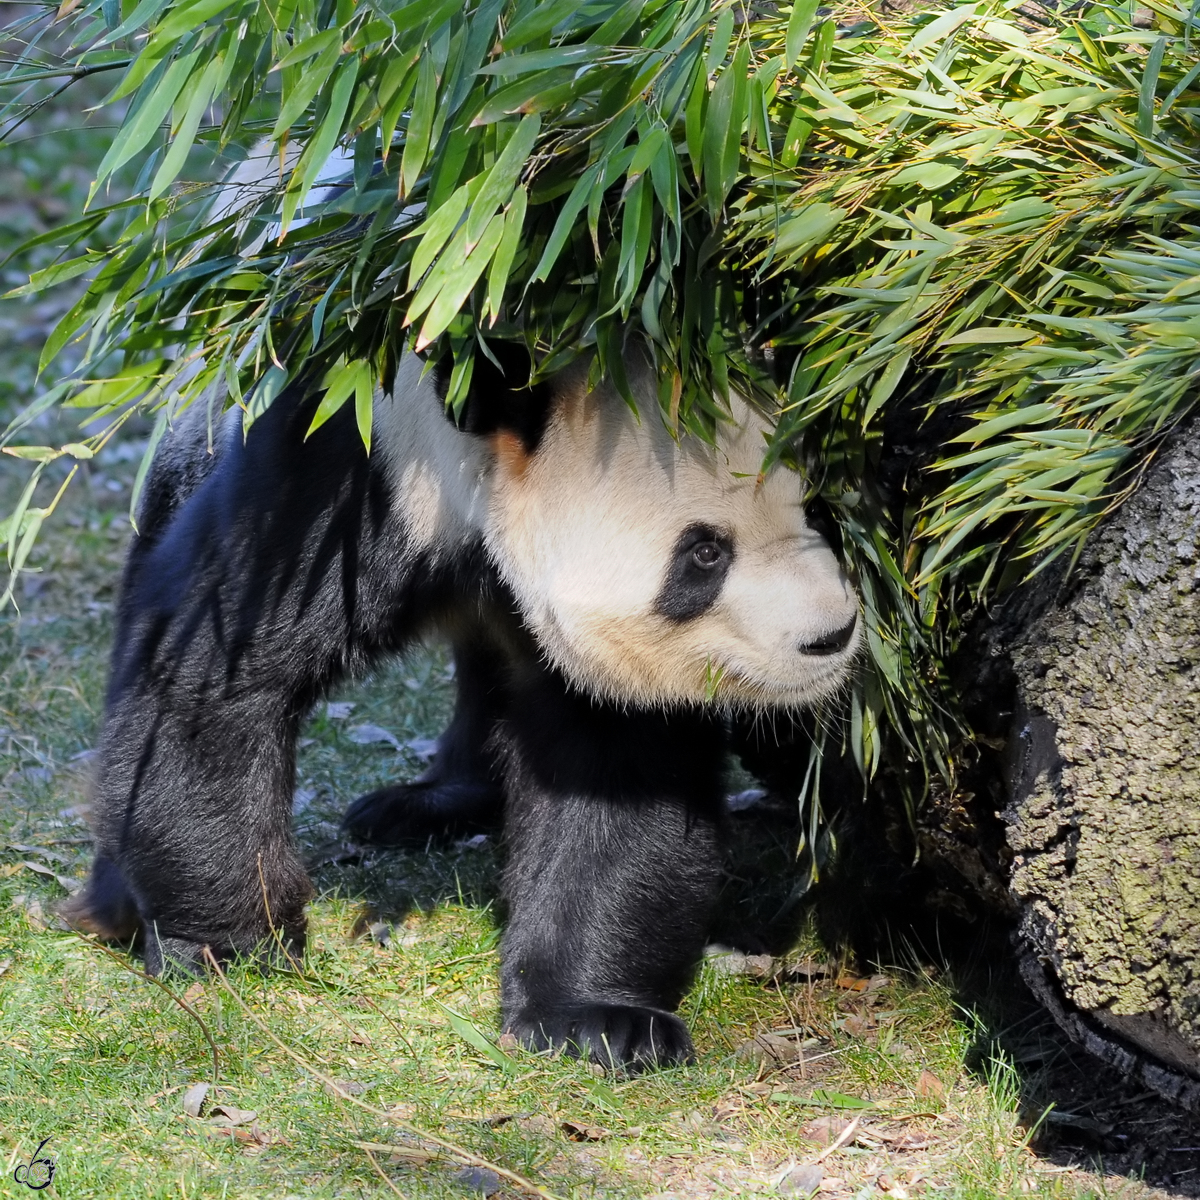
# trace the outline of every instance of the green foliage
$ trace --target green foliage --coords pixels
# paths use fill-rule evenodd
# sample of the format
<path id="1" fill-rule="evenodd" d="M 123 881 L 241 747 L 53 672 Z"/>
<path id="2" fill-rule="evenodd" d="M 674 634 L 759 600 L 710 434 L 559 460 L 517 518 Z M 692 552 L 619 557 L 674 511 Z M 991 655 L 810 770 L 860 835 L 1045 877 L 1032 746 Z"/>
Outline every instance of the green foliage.
<path id="1" fill-rule="evenodd" d="M 812 488 L 832 504 L 864 596 L 872 668 L 854 689 L 846 738 L 867 777 L 888 760 L 917 799 L 931 770 L 951 781 L 962 729 L 942 674 L 965 614 L 1051 556 L 1071 550 L 1133 483 L 1152 446 L 1191 404 L 1200 294 L 1200 171 L 1195 158 L 1200 74 L 1191 9 L 1174 0 L 1150 2 L 1154 28 L 1131 28 L 1126 8 L 1094 4 L 1031 19 L 1015 0 L 983 0 L 900 16 L 821 16 L 811 0 L 780 7 L 669 0 L 407 0 L 146 0 L 79 7 L 72 72 L 121 69 L 111 100 L 129 104 L 92 193 L 125 164 L 142 162 L 137 194 L 64 229 L 61 260 L 30 283 L 34 288 L 86 274 L 91 284 L 45 345 L 43 365 L 75 339 L 88 339 L 82 367 L 50 397 L 118 423 L 136 407 L 159 411 L 159 430 L 187 404 L 240 405 L 249 424 L 290 379 L 324 380 L 315 428 L 353 395 L 366 441 L 372 382 L 389 383 L 404 347 L 454 356 L 450 404 L 465 396 L 476 346 L 489 337 L 526 342 L 544 375 L 585 354 L 625 392 L 622 353 L 636 345 L 656 363 L 665 420 L 708 438 L 731 386 L 778 410 L 780 425 L 765 459 L 807 466 Z M 275 180 L 211 204 L 209 190 L 181 183 L 190 156 L 256 148 Z M 126 222 L 112 249 L 89 251 L 89 223 L 106 214 Z M 39 512 L 30 498 L 7 532 L 12 567 Z M 321 171 L 340 145 L 346 186 L 330 190 Z M 6 80 L 29 87 L 44 69 L 30 59 Z"/>

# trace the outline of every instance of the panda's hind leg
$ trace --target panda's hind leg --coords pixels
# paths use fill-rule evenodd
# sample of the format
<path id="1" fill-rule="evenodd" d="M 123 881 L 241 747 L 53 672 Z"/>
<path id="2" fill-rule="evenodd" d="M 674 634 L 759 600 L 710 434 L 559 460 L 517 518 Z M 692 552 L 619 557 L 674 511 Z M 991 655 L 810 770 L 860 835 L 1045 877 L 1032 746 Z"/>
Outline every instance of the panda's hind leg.
<path id="1" fill-rule="evenodd" d="M 519 689 L 501 733 L 507 794 L 505 831 L 508 859 L 504 886 L 509 919 L 502 946 L 501 985 L 504 1029 L 534 1049 L 560 1048 L 610 1066 L 634 1070 L 689 1061 L 694 1054 L 687 1028 L 674 1012 L 700 961 L 718 884 L 723 736 L 714 723 L 696 714 L 664 715 L 602 705 L 570 691 L 550 673 L 541 671 L 533 686 Z"/>
<path id="2" fill-rule="evenodd" d="M 486 747 L 504 705 L 504 676 L 500 649 L 491 643 L 481 628 L 452 637 L 455 667 L 456 705 L 450 724 L 439 738 L 436 753 L 428 769 L 413 783 L 390 786 L 362 795 L 350 804 L 343 819 L 343 830 L 353 841 L 384 845 L 422 844 L 429 840 L 487 831 L 499 826 L 503 809 L 503 790 Z"/>

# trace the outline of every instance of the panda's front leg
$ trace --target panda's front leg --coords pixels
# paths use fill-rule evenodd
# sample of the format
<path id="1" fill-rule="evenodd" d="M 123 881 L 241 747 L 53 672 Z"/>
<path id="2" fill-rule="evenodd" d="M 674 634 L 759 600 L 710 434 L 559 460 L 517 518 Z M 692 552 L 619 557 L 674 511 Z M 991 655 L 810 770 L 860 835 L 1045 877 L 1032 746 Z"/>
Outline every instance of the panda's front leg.
<path id="1" fill-rule="evenodd" d="M 720 875 L 718 842 L 724 739 L 719 724 L 701 715 L 622 710 L 571 692 L 556 674 L 530 670 L 498 735 L 507 791 L 505 836 L 509 854 L 504 886 L 509 916 L 502 947 L 502 998 L 505 1030 L 533 1048 L 562 1048 L 608 1065 L 637 1068 L 688 1061 L 694 1052 L 686 1026 L 674 1013 L 700 961 Z"/>

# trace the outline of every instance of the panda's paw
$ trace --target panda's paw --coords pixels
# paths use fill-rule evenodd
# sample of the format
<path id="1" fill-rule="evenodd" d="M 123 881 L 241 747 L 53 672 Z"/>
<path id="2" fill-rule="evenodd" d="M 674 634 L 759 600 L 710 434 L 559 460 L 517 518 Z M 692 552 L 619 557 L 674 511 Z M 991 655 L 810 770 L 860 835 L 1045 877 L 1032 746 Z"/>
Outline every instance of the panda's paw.
<path id="1" fill-rule="evenodd" d="M 562 1007 L 538 1013 L 522 1013 L 506 1020 L 505 1031 L 531 1050 L 560 1050 L 596 1062 L 609 1069 L 623 1069 L 630 1072 L 694 1062 L 694 1048 L 688 1030 L 680 1018 L 662 1009 L 598 1001 Z"/>
<path id="2" fill-rule="evenodd" d="M 348 808 L 342 822 L 343 831 L 354 841 L 386 846 L 426 842 L 430 837 L 441 838 L 481 831 L 498 821 L 504 799 L 499 788 L 489 781 L 454 780 L 445 782 L 425 781 L 388 787 L 360 796 Z"/>

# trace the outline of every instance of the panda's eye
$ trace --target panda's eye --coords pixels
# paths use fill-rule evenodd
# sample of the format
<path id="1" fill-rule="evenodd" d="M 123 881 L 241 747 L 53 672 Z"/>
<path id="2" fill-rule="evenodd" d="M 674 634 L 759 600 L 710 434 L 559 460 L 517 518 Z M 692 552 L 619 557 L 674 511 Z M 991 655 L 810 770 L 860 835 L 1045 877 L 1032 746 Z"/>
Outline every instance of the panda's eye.
<path id="1" fill-rule="evenodd" d="M 655 611 L 675 624 L 698 618 L 711 609 L 720 596 L 728 572 L 735 559 L 736 552 L 733 535 L 707 524 L 696 523 L 683 530 L 675 543 L 660 590 L 654 601 Z"/>

